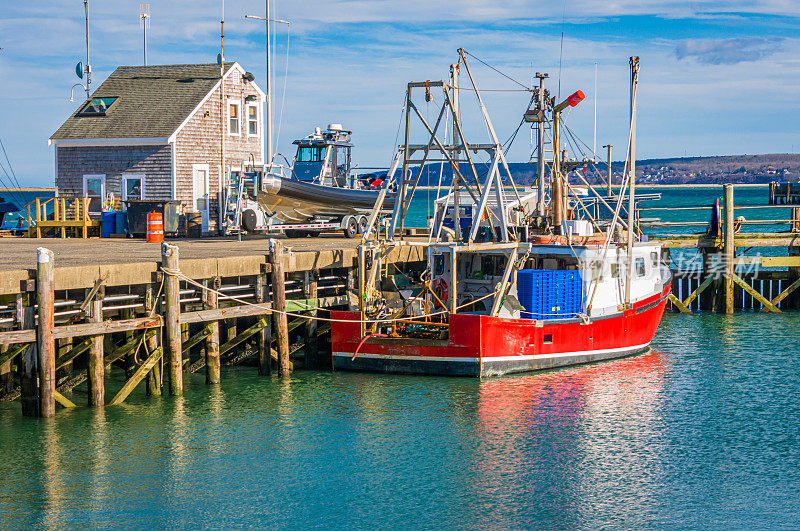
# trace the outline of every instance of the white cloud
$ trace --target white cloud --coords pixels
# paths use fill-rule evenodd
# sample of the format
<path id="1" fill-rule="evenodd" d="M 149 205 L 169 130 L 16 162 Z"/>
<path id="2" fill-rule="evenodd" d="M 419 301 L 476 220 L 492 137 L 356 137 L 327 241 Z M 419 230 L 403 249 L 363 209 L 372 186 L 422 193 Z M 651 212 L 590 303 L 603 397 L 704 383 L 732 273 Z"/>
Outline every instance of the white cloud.
<path id="1" fill-rule="evenodd" d="M 700 62 L 717 65 L 756 61 L 775 54 L 780 48 L 784 39 L 776 37 L 751 37 L 747 38 L 707 39 L 687 39 L 677 44 L 676 54 L 679 59 L 693 58 Z"/>

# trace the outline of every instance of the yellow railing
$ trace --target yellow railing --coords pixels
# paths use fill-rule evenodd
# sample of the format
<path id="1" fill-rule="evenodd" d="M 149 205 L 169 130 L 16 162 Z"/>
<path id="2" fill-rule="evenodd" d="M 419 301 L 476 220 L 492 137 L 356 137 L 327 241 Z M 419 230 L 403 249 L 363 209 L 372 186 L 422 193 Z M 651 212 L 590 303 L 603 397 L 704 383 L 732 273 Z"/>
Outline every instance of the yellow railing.
<path id="1" fill-rule="evenodd" d="M 46 235 L 49 231 L 54 230 L 56 235 L 65 238 L 69 236 L 73 236 L 85 238 L 89 237 L 89 229 L 99 227 L 100 221 L 91 219 L 89 212 L 90 198 L 86 197 L 80 198 L 72 198 L 55 197 L 51 198 L 37 198 L 27 204 L 24 208 L 27 208 L 28 233 L 29 237 L 41 238 Z M 52 219 L 48 219 L 48 207 L 52 202 Z"/>

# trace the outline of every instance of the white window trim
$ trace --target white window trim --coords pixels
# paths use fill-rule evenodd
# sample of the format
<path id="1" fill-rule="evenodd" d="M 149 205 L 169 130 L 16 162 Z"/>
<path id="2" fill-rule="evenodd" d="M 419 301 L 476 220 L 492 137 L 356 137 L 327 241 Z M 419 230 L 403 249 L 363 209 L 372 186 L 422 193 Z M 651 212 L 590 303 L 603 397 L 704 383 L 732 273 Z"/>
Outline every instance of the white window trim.
<path id="1" fill-rule="evenodd" d="M 102 203 L 106 197 L 106 174 L 83 174 L 82 178 L 83 192 L 83 197 L 88 197 L 87 180 L 90 179 L 101 179 L 101 195 L 100 199 L 101 203 L 101 210 L 102 208 Z M 99 211 L 90 211 L 93 213 L 101 212 Z"/>
<path id="2" fill-rule="evenodd" d="M 130 178 L 136 178 L 141 180 L 141 200 L 146 200 L 145 187 L 145 174 L 122 174 L 122 200 L 124 201 L 128 200 L 127 191 L 126 180 Z"/>
<path id="3" fill-rule="evenodd" d="M 203 163 L 205 164 L 192 164 L 192 190 L 191 207 L 193 212 L 196 207 L 196 200 L 198 197 L 197 191 L 195 187 L 196 183 L 195 178 L 195 174 L 197 170 L 206 170 L 206 189 L 204 194 L 207 198 L 206 207 L 206 211 L 210 211 L 210 171 L 209 164 Z"/>
<path id="4" fill-rule="evenodd" d="M 247 103 L 245 107 L 246 112 L 247 138 L 255 138 L 260 137 L 261 133 L 261 106 L 257 103 Z M 251 120 L 249 118 L 249 108 L 256 108 L 256 116 L 257 134 L 251 134 L 249 126 Z"/>
<path id="5" fill-rule="evenodd" d="M 242 109 L 241 100 L 229 99 L 228 98 L 226 106 L 226 122 L 225 126 L 227 130 L 228 136 L 242 136 Z M 230 127 L 230 105 L 236 105 L 238 110 L 239 129 L 238 133 L 231 132 Z"/>

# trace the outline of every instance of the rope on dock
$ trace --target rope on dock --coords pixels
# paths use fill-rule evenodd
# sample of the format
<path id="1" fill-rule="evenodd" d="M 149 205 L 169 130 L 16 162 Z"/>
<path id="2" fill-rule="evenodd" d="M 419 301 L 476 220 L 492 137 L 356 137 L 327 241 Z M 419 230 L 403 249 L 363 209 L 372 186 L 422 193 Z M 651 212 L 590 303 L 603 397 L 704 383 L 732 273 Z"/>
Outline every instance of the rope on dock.
<path id="1" fill-rule="evenodd" d="M 169 276 L 174 276 L 200 289 L 223 296 L 236 301 L 244 305 L 262 309 L 292 317 L 305 319 L 311 321 L 337 322 L 344 323 L 362 323 L 371 324 L 393 322 L 408 320 L 408 317 L 402 317 L 391 319 L 367 319 L 365 320 L 337 319 L 314 316 L 274 309 L 269 306 L 253 303 L 229 294 L 223 293 L 204 285 L 185 275 L 178 269 L 164 268 L 163 266 L 160 271 Z M 413 316 L 417 318 L 425 318 L 448 314 L 449 312 L 447 310 L 416 316 Z"/>

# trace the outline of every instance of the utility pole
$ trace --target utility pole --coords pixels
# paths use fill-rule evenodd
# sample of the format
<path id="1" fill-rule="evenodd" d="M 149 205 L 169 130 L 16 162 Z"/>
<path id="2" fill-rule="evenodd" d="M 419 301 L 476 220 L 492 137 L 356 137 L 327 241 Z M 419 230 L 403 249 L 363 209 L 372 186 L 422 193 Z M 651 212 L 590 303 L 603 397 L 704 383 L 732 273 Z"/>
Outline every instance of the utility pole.
<path id="1" fill-rule="evenodd" d="M 610 197 L 612 196 L 612 175 L 613 175 L 611 163 L 611 148 L 614 147 L 610 144 L 602 146 L 602 147 L 607 149 L 607 196 Z"/>
<path id="2" fill-rule="evenodd" d="M 147 30 L 150 24 L 149 4 L 145 4 L 140 6 L 140 17 L 141 23 L 143 30 L 143 65 L 147 67 Z"/>
<path id="3" fill-rule="evenodd" d="M 537 109 L 539 112 L 539 119 L 537 124 L 538 130 L 538 147 L 537 170 L 537 215 L 542 218 L 546 215 L 545 192 L 545 127 L 546 123 L 544 119 L 545 105 L 546 97 L 544 87 L 544 80 L 549 77 L 547 73 L 540 73 L 538 72 L 534 75 L 539 79 L 539 84 L 537 98 Z"/>
<path id="4" fill-rule="evenodd" d="M 255 16 L 246 14 L 244 18 L 264 21 L 266 28 L 266 68 L 267 72 L 266 79 L 266 86 L 265 117 L 264 121 L 266 149 L 266 159 L 265 163 L 271 167 L 273 159 L 272 120 L 272 72 L 271 49 L 271 31 L 270 22 L 291 25 L 288 21 L 270 18 L 270 1 L 266 0 L 266 17 Z"/>
<path id="5" fill-rule="evenodd" d="M 636 144 L 636 95 L 638 82 L 639 64 L 639 56 L 632 56 L 630 59 L 630 73 L 631 77 L 630 90 L 630 145 L 628 165 L 629 190 L 628 211 L 627 250 L 627 268 L 625 288 L 625 301 L 626 307 L 631 308 L 631 283 L 633 275 L 633 268 L 634 260 L 633 256 L 635 232 L 636 228 L 635 217 L 635 164 L 636 156 L 635 152 Z"/>

